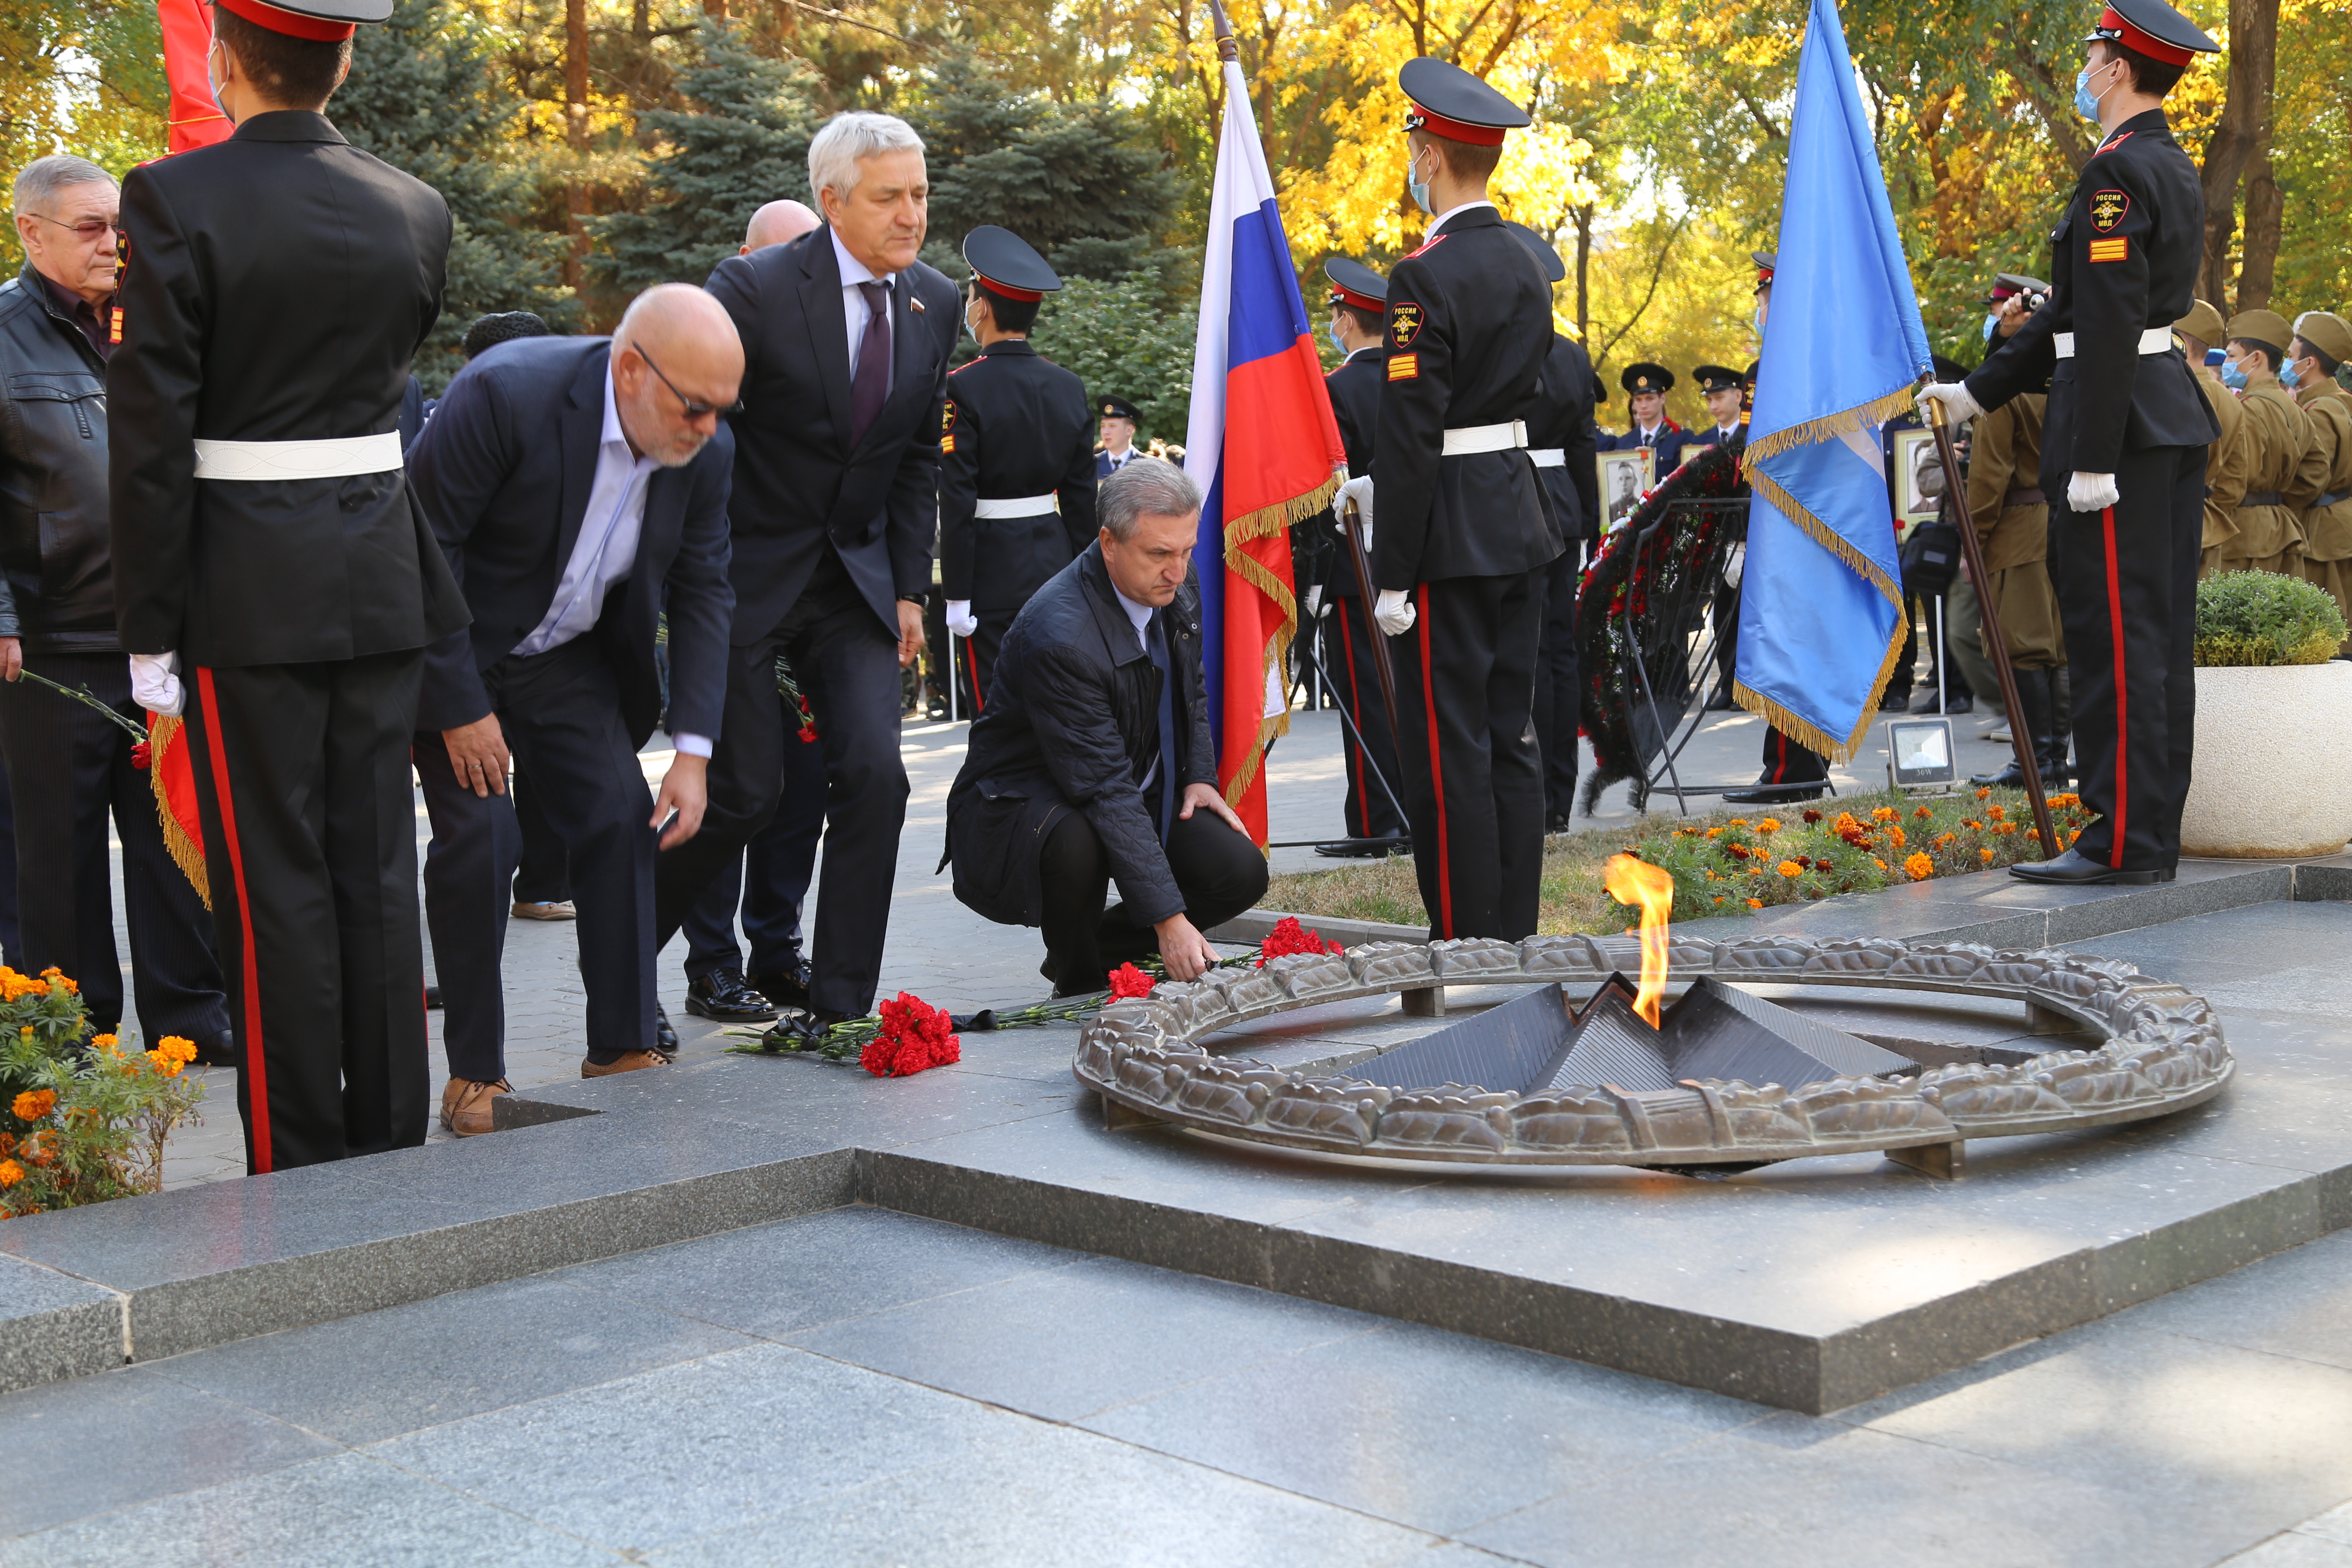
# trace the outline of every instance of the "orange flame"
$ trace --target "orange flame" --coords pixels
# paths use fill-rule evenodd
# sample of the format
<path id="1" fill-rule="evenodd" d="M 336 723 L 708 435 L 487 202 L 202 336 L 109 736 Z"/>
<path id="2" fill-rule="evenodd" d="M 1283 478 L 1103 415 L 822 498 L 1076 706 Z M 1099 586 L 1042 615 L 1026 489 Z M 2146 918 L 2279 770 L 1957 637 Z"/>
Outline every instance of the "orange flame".
<path id="1" fill-rule="evenodd" d="M 1675 889 L 1671 872 L 1622 852 L 1612 858 L 1604 867 L 1605 889 L 1615 900 L 1628 905 L 1638 904 L 1641 910 L 1642 971 L 1634 1010 L 1654 1028 L 1661 1026 L 1662 1000 L 1668 974 L 1668 925 Z"/>

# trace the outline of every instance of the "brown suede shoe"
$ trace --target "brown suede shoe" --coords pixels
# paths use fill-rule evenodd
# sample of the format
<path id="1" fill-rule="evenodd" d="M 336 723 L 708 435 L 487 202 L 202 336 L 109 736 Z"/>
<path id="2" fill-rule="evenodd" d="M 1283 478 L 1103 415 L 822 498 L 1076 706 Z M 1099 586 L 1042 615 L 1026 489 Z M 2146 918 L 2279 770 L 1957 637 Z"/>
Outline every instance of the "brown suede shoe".
<path id="1" fill-rule="evenodd" d="M 504 1079 L 487 1082 L 452 1079 L 445 1087 L 440 1115 L 441 1124 L 460 1138 L 478 1135 L 493 1131 L 493 1106 L 496 1096 L 513 1092 L 511 1084 Z"/>
<path id="2" fill-rule="evenodd" d="M 583 1078 L 598 1078 L 646 1068 L 670 1065 L 671 1058 L 658 1052 L 650 1050 L 639 1050 L 627 1053 L 612 1063 L 600 1065 L 583 1058 L 581 1072 Z"/>

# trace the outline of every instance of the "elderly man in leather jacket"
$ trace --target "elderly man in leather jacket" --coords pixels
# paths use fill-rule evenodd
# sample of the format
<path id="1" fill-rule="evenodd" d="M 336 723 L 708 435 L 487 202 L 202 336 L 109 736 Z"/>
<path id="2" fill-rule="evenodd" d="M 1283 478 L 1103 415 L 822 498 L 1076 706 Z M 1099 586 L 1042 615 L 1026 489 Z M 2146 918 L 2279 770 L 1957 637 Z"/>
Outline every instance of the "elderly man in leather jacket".
<path id="1" fill-rule="evenodd" d="M 118 188 L 103 169 L 79 157 L 55 154 L 30 162 L 15 181 L 14 221 L 28 263 L 0 289 L 0 734 L 16 814 L 23 967 L 29 973 L 54 965 L 77 981 L 97 1031 L 115 1032 L 125 1004 L 110 898 L 109 816 L 122 845 L 125 895 L 140 1024 L 150 1043 L 170 1034 L 194 1040 L 202 1061 L 228 1061 L 229 1025 L 207 914 L 166 848 L 148 776 L 133 765 L 131 736 L 100 712 L 18 676 L 20 669 L 89 693 L 128 717 L 139 717 L 117 631 L 110 562 L 106 373 L 111 345 Z"/>
<path id="2" fill-rule="evenodd" d="M 948 848 L 958 900 L 995 922 L 1042 926 L 1048 956 L 1040 969 L 1064 996 L 1102 990 L 1108 970 L 1157 951 L 1175 979 L 1193 980 L 1217 959 L 1202 933 L 1250 907 L 1264 894 L 1268 876 L 1262 853 L 1219 794 L 1202 666 L 1197 591 L 1187 578 L 1203 498 L 1198 487 L 1171 463 L 1139 457 L 1102 482 L 1097 501 L 1099 539 L 1030 598 L 1001 644 L 987 709 L 972 727 L 967 759 L 948 800 Z M 1110 882 L 1117 881 L 1122 902 L 1104 910 Z"/>

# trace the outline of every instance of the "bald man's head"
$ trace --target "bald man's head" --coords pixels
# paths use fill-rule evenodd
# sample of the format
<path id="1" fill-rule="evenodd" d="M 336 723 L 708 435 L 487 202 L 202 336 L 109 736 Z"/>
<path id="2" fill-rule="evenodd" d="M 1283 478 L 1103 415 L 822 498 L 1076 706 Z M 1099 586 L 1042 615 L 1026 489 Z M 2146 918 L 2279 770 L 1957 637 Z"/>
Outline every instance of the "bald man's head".
<path id="1" fill-rule="evenodd" d="M 663 284 L 645 291 L 630 303 L 614 334 L 611 366 L 616 412 L 632 449 L 667 468 L 688 464 L 715 434 L 719 414 L 736 403 L 744 366 L 744 353 L 732 320 L 712 296 L 688 284 Z"/>
<path id="2" fill-rule="evenodd" d="M 740 254 L 747 255 L 755 251 L 791 241 L 820 226 L 822 219 L 812 208 L 796 200 L 780 200 L 766 204 L 752 216 Z"/>

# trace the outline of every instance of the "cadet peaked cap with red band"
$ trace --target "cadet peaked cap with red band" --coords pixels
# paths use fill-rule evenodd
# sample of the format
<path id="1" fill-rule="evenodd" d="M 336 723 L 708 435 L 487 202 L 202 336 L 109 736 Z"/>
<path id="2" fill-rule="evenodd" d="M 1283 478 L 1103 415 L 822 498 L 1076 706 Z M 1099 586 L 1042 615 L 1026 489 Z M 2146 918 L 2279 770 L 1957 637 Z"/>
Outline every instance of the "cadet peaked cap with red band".
<path id="1" fill-rule="evenodd" d="M 2116 44 L 2160 62 L 2179 67 L 2188 65 L 2197 53 L 2219 53 L 2219 47 L 2201 29 L 2162 0 L 2109 0 L 2098 23 L 2083 42 L 2105 41 Z"/>
<path id="2" fill-rule="evenodd" d="M 1751 256 L 1759 273 L 1756 288 L 1759 291 L 1772 283 L 1777 268 L 1777 252 L 1752 251 Z"/>
<path id="3" fill-rule="evenodd" d="M 969 232 L 962 242 L 962 255 L 981 283 L 996 294 L 1012 300 L 1034 302 L 1062 287 L 1062 280 L 1031 246 L 1009 230 L 996 226 L 982 226 Z"/>
<path id="4" fill-rule="evenodd" d="M 1420 130 L 1446 139 L 1481 146 L 1500 146 L 1507 132 L 1532 124 L 1528 115 L 1500 92 L 1456 65 L 1424 56 L 1407 62 L 1400 68 L 1398 84 L 1413 105 L 1405 121 L 1406 131 Z"/>
<path id="5" fill-rule="evenodd" d="M 352 38 L 357 26 L 383 24 L 391 16 L 393 0 L 304 0 L 299 5 L 274 5 L 263 0 L 215 0 L 218 5 L 249 23 L 270 31 L 311 41 L 340 42 Z"/>
<path id="6" fill-rule="evenodd" d="M 1333 305 L 1344 304 L 1375 315 L 1384 314 L 1388 281 L 1371 268 L 1346 258 L 1333 258 L 1326 261 L 1323 270 L 1334 288 L 1328 302 Z"/>
<path id="7" fill-rule="evenodd" d="M 2053 287 L 2048 283 L 2026 275 L 1997 273 L 1995 284 L 1985 299 L 1985 303 L 1997 303 L 2019 294 L 2048 294 Z"/>

